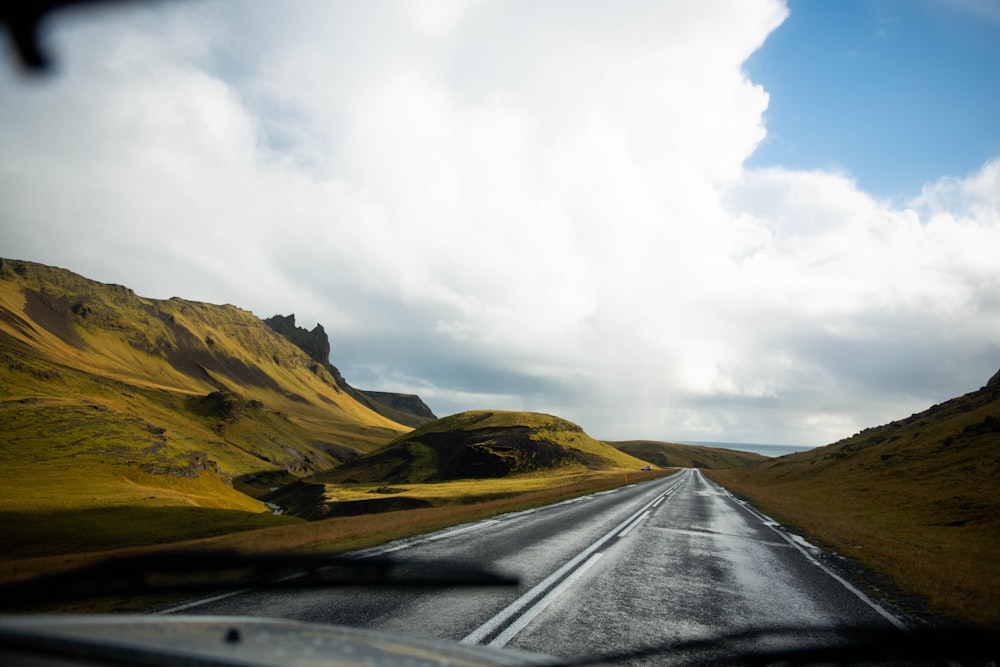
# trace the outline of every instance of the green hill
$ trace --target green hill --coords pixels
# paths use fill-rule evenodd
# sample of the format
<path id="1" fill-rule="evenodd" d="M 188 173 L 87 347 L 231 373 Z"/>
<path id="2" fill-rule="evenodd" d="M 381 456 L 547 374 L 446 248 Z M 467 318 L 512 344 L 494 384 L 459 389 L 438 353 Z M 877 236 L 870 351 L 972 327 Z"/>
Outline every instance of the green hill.
<path id="1" fill-rule="evenodd" d="M 712 469 L 719 468 L 736 468 L 766 461 L 767 457 L 754 453 L 735 450 L 694 445 L 689 445 L 647 440 L 635 440 L 631 441 L 611 442 L 606 443 L 634 457 L 662 467 L 687 467 Z"/>
<path id="2" fill-rule="evenodd" d="M 902 590 L 916 593 L 929 601 L 932 609 L 960 619 L 1000 625 L 1000 560 L 1000 497 L 997 492 L 1000 475 L 1000 373 L 995 374 L 985 387 L 887 425 L 871 428 L 828 446 L 772 459 L 750 468 L 710 473 L 730 489 L 747 496 L 779 520 L 800 527 L 814 539 L 890 577 Z"/>
<path id="3" fill-rule="evenodd" d="M 496 478 L 532 473 L 581 469 L 640 468 L 644 462 L 586 435 L 578 425 L 550 415 L 527 412 L 493 411 L 470 411 L 439 419 L 398 438 L 377 451 L 318 476 L 325 482 L 358 483 L 366 482 L 415 483 L 476 478 Z"/>
<path id="4" fill-rule="evenodd" d="M 111 544 L 115 527 L 106 512 L 138 508 L 156 509 L 166 527 L 171 510 L 197 536 L 201 529 L 188 510 L 195 508 L 216 512 L 210 533 L 226 530 L 219 511 L 232 513 L 230 524 L 242 526 L 248 513 L 259 523 L 291 521 L 274 515 L 258 498 L 275 486 L 331 467 L 374 450 L 410 429 L 358 402 L 331 371 L 251 313 L 229 305 L 214 305 L 178 299 L 158 300 L 140 297 L 125 287 L 94 282 L 69 271 L 28 262 L 0 259 L 0 464 L 7 475 L 0 491 L 0 513 L 6 526 L 20 526 L 4 540 L 0 555 L 56 547 L 55 516 L 72 516 L 77 525 L 93 527 L 94 543 Z"/>

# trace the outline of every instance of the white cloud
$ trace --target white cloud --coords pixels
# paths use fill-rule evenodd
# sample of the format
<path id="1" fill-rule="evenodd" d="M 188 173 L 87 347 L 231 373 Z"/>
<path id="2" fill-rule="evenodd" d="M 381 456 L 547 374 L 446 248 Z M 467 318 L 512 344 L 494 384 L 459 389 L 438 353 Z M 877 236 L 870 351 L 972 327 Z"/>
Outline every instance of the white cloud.
<path id="1" fill-rule="evenodd" d="M 472 3 L 468 0 L 424 0 L 420 2 L 409 2 L 405 0 L 397 0 L 394 7 L 416 30 L 430 36 L 440 36 L 454 29 L 459 22 L 468 5 Z"/>
<path id="2" fill-rule="evenodd" d="M 1000 272 L 990 250 L 1000 246 L 1000 160 L 964 178 L 943 178 L 906 206 L 875 200 L 839 173 L 743 169 L 743 162 L 763 136 L 767 92 L 744 77 L 741 65 L 788 13 L 781 2 L 732 0 L 713 3 L 405 3 L 389 2 L 166 6 L 60 32 L 67 75 L 39 86 L 23 86 L 11 72 L 0 73 L 0 253 L 65 266 L 96 279 L 126 283 L 145 295 L 237 303 L 264 316 L 295 311 L 301 325 L 322 322 L 332 338 L 333 360 L 351 381 L 370 388 L 417 391 L 439 413 L 482 407 L 537 409 L 573 418 L 596 436 L 823 443 L 971 388 L 991 376 L 1000 357 Z"/>

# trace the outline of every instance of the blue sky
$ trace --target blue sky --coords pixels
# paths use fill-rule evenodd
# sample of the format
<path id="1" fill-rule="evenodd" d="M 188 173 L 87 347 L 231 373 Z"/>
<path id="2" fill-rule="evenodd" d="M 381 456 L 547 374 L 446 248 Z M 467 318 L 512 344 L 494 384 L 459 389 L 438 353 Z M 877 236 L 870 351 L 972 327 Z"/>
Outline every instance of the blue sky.
<path id="1" fill-rule="evenodd" d="M 998 89 L 1000 5 L 991 0 L 833 1 L 729 0 L 568 0 L 564 1 L 410 0 L 189 1 L 118 4 L 113 9 L 53 23 L 47 41 L 61 63 L 57 76 L 29 82 L 13 66 L 0 67 L 0 255 L 62 266 L 99 281 L 129 285 L 141 296 L 236 304 L 262 317 L 293 313 L 302 327 L 322 323 L 331 338 L 332 360 L 355 387 L 418 393 L 439 416 L 471 409 L 535 410 L 571 419 L 597 438 L 822 445 L 980 387 L 1000 366 L 1000 164 Z"/>
<path id="2" fill-rule="evenodd" d="M 873 194 L 903 200 L 917 195 L 924 183 L 945 175 L 964 176 L 1000 153 L 1000 4 L 973 3 L 908 0 L 847 0 L 832 2 L 801 0 L 789 3 L 790 16 L 749 59 L 745 68 L 752 79 L 767 88 L 771 100 L 765 116 L 769 135 L 748 162 L 748 166 L 779 165 L 791 168 L 840 170 L 857 179 L 860 186 Z"/>

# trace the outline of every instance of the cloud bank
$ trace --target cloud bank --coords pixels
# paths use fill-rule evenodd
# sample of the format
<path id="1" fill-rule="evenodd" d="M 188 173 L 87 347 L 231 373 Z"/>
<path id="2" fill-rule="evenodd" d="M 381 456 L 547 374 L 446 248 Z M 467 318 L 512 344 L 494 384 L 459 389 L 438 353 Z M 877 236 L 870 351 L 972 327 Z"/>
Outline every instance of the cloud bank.
<path id="1" fill-rule="evenodd" d="M 901 417 L 984 383 L 1000 362 L 1000 159 L 964 175 L 944 175 L 910 202 L 879 201 L 843 174 L 743 167 L 763 137 L 767 91 L 744 74 L 742 65 L 788 14 L 777 1 L 495 3 L 440 0 L 433 2 L 167 4 L 57 25 L 49 37 L 65 64 L 60 78 L 27 82 L 8 66 L 0 77 L 0 254 L 63 266 L 98 280 L 127 284 L 144 296 L 234 303 L 263 316 L 295 312 L 301 325 L 321 321 L 332 338 L 333 360 L 356 387 L 418 392 L 439 415 L 475 408 L 531 409 L 575 420 L 596 437 L 824 444 L 871 425 Z"/>

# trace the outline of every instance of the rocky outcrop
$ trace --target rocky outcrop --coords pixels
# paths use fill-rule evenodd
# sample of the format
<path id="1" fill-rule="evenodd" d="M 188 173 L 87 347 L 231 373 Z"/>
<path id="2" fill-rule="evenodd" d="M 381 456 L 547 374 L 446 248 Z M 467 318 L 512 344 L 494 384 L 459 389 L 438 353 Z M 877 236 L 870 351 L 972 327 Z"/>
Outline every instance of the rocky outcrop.
<path id="1" fill-rule="evenodd" d="M 279 314 L 263 320 L 271 329 L 280 334 L 305 352 L 332 375 L 338 387 L 359 402 L 375 412 L 400 424 L 413 427 L 417 427 L 437 419 L 431 410 L 417 395 L 388 392 L 367 391 L 352 387 L 343 377 L 340 372 L 330 361 L 331 348 L 327 334 L 321 324 L 317 324 L 311 331 L 296 325 L 294 313 L 287 316 Z"/>
<path id="2" fill-rule="evenodd" d="M 296 326 L 295 315 L 283 316 L 279 314 L 263 320 L 270 328 L 283 336 L 304 351 L 314 360 L 322 364 L 332 367 L 329 362 L 331 349 L 328 337 L 321 324 L 317 324 L 312 331 Z M 334 375 L 339 377 L 339 371 Z"/>

